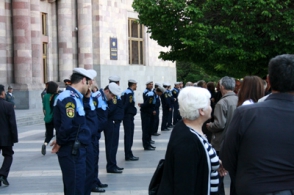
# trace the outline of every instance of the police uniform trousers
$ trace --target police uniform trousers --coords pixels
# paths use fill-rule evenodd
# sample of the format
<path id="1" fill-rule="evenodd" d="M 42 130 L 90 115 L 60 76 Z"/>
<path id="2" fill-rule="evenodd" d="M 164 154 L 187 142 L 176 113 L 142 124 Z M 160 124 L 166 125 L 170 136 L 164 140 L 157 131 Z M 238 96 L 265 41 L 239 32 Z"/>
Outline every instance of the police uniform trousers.
<path id="1" fill-rule="evenodd" d="M 180 119 L 181 121 L 181 117 L 179 111 L 179 107 L 178 103 L 175 103 L 173 113 L 173 125 L 177 125 L 176 124 Z"/>
<path id="2" fill-rule="evenodd" d="M 0 170 L 0 175 L 5 177 L 6 179 L 9 173 L 10 168 L 12 164 L 14 151 L 13 150 L 13 146 L 0 146 L 0 151 L 2 151 L 2 155 L 4 158 L 1 169 Z"/>
<path id="3" fill-rule="evenodd" d="M 101 132 L 98 132 L 96 136 L 92 136 L 93 155 L 93 160 L 94 168 L 93 172 L 95 173 L 93 173 L 92 184 L 91 189 L 92 189 L 101 184 L 101 182 L 99 178 L 98 179 L 99 167 L 99 141 L 101 136 Z"/>
<path id="4" fill-rule="evenodd" d="M 162 130 L 163 130 L 167 129 L 168 125 L 167 127 L 168 122 L 168 118 L 170 110 L 169 112 L 169 108 L 163 108 L 162 120 L 161 129 Z"/>
<path id="5" fill-rule="evenodd" d="M 157 114 L 153 115 L 152 120 L 152 126 L 153 124 L 152 130 L 152 134 L 156 134 L 158 132 L 159 122 L 159 115 L 160 113 L 159 109 L 160 108 L 156 109 L 156 113 Z"/>
<path id="6" fill-rule="evenodd" d="M 91 194 L 92 184 L 93 186 L 94 170 L 95 170 L 94 157 L 93 145 L 91 142 L 86 148 L 86 172 L 85 189 L 85 195 L 89 195 Z M 95 137 L 97 136 L 92 136 Z"/>
<path id="7" fill-rule="evenodd" d="M 118 121 L 108 120 L 107 123 L 107 127 L 105 131 L 104 130 L 105 141 L 106 157 L 107 163 L 106 167 L 107 171 L 111 171 L 117 168 L 116 156 L 118 148 L 119 140 L 119 134 L 120 122 L 122 121 Z"/>
<path id="8" fill-rule="evenodd" d="M 134 130 L 134 115 L 129 114 L 125 114 L 123 119 L 124 133 L 124 144 L 125 158 L 129 158 L 133 157 L 133 154 L 131 149 L 133 144 Z"/>
<path id="9" fill-rule="evenodd" d="M 173 110 L 173 106 L 171 109 L 171 111 L 169 111 L 168 116 L 168 126 L 167 124 L 168 127 L 172 126 Z"/>
<path id="10" fill-rule="evenodd" d="M 141 112 L 142 132 L 142 137 L 143 147 L 146 148 L 150 147 L 151 143 L 150 145 L 152 130 L 152 121 L 153 113 L 151 112 Z"/>
<path id="11" fill-rule="evenodd" d="M 87 154 L 86 148 L 81 146 L 78 150 L 77 155 L 73 155 L 71 154 L 72 150 L 72 145 L 63 145 L 65 146 L 61 146 L 57 154 L 58 155 L 58 159 L 61 169 L 63 178 L 64 190 L 64 195 L 84 195 L 85 193 L 86 170 L 86 152 Z"/>

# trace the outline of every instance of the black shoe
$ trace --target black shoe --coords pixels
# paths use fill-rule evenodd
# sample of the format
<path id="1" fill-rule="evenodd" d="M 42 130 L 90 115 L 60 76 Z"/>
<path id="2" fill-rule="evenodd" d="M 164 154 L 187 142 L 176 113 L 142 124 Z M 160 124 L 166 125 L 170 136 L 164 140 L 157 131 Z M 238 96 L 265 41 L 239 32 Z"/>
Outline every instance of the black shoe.
<path id="1" fill-rule="evenodd" d="M 149 147 L 143 149 L 146 150 L 150 150 L 148 151 L 155 150 L 155 148 Z"/>
<path id="2" fill-rule="evenodd" d="M 138 161 L 139 159 L 139 157 L 131 156 L 133 157 L 125 158 L 126 161 Z"/>
<path id="3" fill-rule="evenodd" d="M 157 148 L 154 146 L 150 145 L 151 148 Z"/>
<path id="4" fill-rule="evenodd" d="M 124 170 L 124 168 L 116 166 L 118 170 L 122 170 L 120 171 Z"/>
<path id="5" fill-rule="evenodd" d="M 103 184 L 102 183 L 98 184 L 98 187 L 101 188 L 107 188 L 108 186 L 108 184 Z"/>
<path id="6" fill-rule="evenodd" d="M 155 136 L 159 136 L 161 134 L 155 133 L 151 135 Z"/>
<path id="7" fill-rule="evenodd" d="M 9 184 L 8 180 L 3 176 L 0 176 L 0 184 L 1 182 L 5 185 L 8 186 Z"/>
<path id="8" fill-rule="evenodd" d="M 44 156 L 46 153 L 46 145 L 44 143 L 42 146 L 41 152 Z"/>
<path id="9" fill-rule="evenodd" d="M 167 128 L 162 130 L 160 131 L 167 131 L 171 130 Z"/>
<path id="10" fill-rule="evenodd" d="M 116 168 L 116 169 L 111 170 L 107 170 L 107 173 L 122 173 L 123 171 Z"/>
<path id="11" fill-rule="evenodd" d="M 105 189 L 102 189 L 97 186 L 93 188 L 92 187 L 91 192 L 104 193 L 105 191 Z"/>
<path id="12" fill-rule="evenodd" d="M 156 142 L 153 140 L 151 140 L 150 143 L 153 144 Z"/>

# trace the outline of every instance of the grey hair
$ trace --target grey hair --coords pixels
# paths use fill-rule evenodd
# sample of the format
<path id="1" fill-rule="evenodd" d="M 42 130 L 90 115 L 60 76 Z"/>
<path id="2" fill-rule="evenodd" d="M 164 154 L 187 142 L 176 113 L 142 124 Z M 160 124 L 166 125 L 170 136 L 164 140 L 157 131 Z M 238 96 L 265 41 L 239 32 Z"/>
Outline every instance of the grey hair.
<path id="1" fill-rule="evenodd" d="M 183 119 L 187 119 L 192 121 L 197 119 L 198 117 L 199 119 L 199 109 L 205 109 L 209 107 L 210 99 L 211 95 L 208 90 L 203 88 L 195 87 L 189 86 L 191 87 L 186 87 L 180 91 L 178 98 L 180 115 L 181 115 Z"/>
<path id="2" fill-rule="evenodd" d="M 234 90 L 235 88 L 235 79 L 231 77 L 226 76 L 224 77 L 220 80 L 220 85 L 221 85 L 223 86 L 225 90 Z"/>

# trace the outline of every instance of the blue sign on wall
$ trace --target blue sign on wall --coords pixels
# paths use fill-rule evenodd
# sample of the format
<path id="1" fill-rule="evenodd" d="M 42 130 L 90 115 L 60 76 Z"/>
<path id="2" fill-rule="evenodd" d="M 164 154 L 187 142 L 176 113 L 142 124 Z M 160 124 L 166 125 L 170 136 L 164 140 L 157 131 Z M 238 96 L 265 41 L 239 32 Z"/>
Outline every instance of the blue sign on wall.
<path id="1" fill-rule="evenodd" d="M 117 38 L 110 38 L 110 59 L 113 60 L 117 60 L 118 58 L 117 53 L 118 55 L 117 48 L 118 48 L 117 45 Z"/>

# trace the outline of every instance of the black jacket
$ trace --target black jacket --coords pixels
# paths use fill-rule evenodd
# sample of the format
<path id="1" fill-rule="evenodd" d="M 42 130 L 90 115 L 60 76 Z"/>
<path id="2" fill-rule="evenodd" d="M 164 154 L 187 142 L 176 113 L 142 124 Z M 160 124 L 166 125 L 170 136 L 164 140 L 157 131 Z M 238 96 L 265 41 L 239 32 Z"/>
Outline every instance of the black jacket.
<path id="1" fill-rule="evenodd" d="M 14 105 L 11 103 L 2 98 L 0 98 L 0 142 L 0 146 L 11 146 L 15 145 L 13 144 L 18 142 L 18 135 L 16 122 L 14 109 Z"/>
<path id="2" fill-rule="evenodd" d="M 161 182 L 158 193 L 158 195 L 181 195 L 185 194 L 190 195 L 208 195 L 208 185 L 210 174 L 208 168 L 208 164 L 206 152 L 201 142 L 197 136 L 191 132 L 189 128 L 181 121 L 176 124 L 173 130 L 170 137 L 165 158 L 165 162 L 163 174 Z"/>

